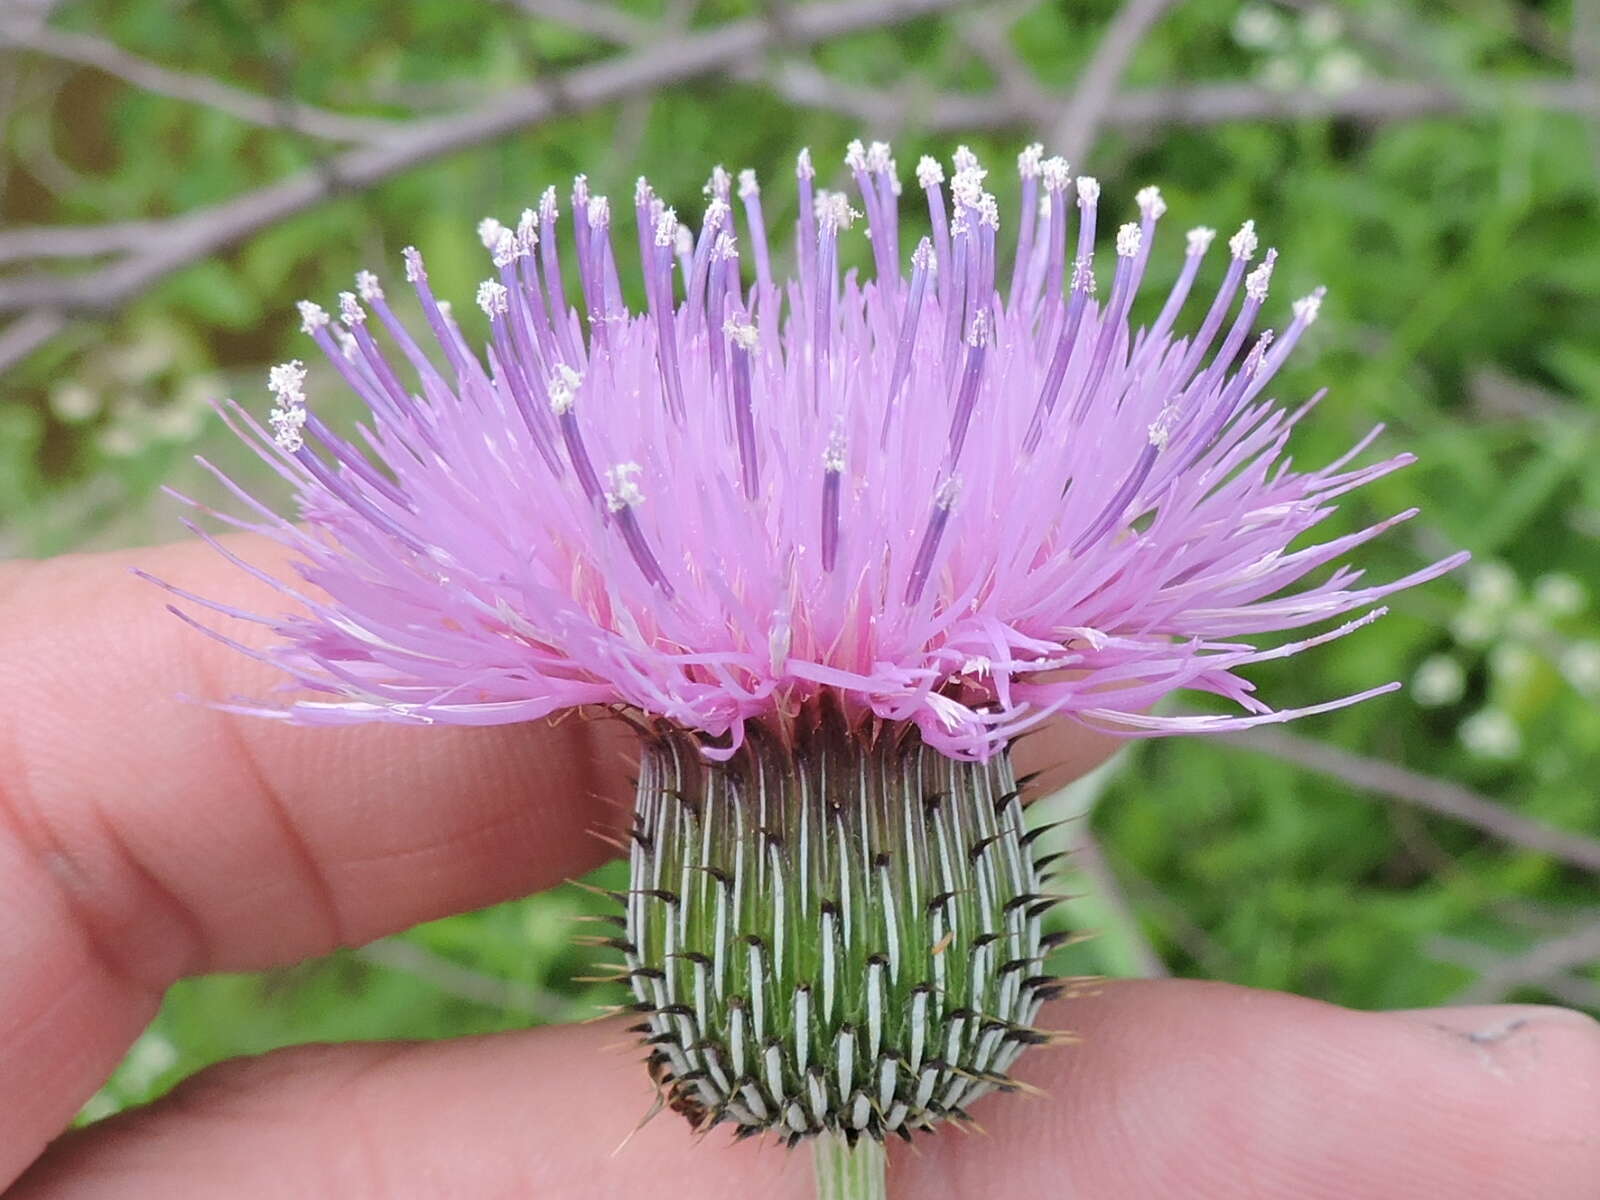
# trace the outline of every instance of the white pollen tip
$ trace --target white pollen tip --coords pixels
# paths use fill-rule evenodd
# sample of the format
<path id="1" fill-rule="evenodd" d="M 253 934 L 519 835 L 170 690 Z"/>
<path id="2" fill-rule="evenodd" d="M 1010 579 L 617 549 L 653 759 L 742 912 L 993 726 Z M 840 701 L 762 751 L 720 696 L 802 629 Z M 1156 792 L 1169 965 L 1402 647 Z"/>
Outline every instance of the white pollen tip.
<path id="1" fill-rule="evenodd" d="M 364 270 L 355 274 L 355 280 L 357 292 L 361 299 L 370 302 L 385 299 L 385 294 L 376 275 L 369 271 Z"/>
<path id="2" fill-rule="evenodd" d="M 405 267 L 405 273 L 407 281 L 413 283 L 426 280 L 426 273 L 421 255 L 415 246 L 407 246 L 402 251 Z"/>
<path id="3" fill-rule="evenodd" d="M 865 171 L 867 167 L 866 152 L 864 146 L 860 139 L 852 139 L 847 146 L 844 159 L 845 164 L 853 170 Z"/>
<path id="4" fill-rule="evenodd" d="M 502 230 L 501 236 L 492 250 L 492 261 L 496 267 L 503 268 L 509 266 L 525 253 L 519 237 L 508 230 Z"/>
<path id="5" fill-rule="evenodd" d="M 972 347 L 978 347 L 987 346 L 990 341 L 990 334 L 989 319 L 986 311 L 981 308 L 972 321 L 967 338 L 967 344 Z"/>
<path id="6" fill-rule="evenodd" d="M 802 179 L 810 179 L 814 177 L 815 171 L 810 154 L 809 147 L 804 147 L 798 153 L 796 163 L 796 177 Z"/>
<path id="7" fill-rule="evenodd" d="M 1136 202 L 1142 215 L 1146 218 L 1152 220 L 1159 219 L 1167 210 L 1167 206 L 1158 187 L 1154 186 L 1147 186 L 1139 191 L 1136 195 Z"/>
<path id="8" fill-rule="evenodd" d="M 1017 163 L 1019 176 L 1023 179 L 1033 179 L 1039 176 L 1043 159 L 1043 143 L 1036 142 L 1027 146 L 1018 154 Z"/>
<path id="9" fill-rule="evenodd" d="M 966 144 L 959 144 L 955 150 L 952 160 L 955 170 L 959 172 L 978 169 L 979 165 L 979 160 Z"/>
<path id="10" fill-rule="evenodd" d="M 289 453 L 293 453 L 301 449 L 304 444 L 302 430 L 307 418 L 307 413 L 304 407 L 297 404 L 289 407 L 274 407 L 269 414 L 269 422 L 273 430 L 274 440 L 279 447 Z"/>
<path id="11" fill-rule="evenodd" d="M 727 219 L 731 212 L 730 206 L 726 200 L 720 197 L 715 197 L 708 206 L 703 217 L 703 226 L 713 229 L 719 229 Z"/>
<path id="12" fill-rule="evenodd" d="M 731 178 L 729 174 L 721 164 L 717 164 L 712 170 L 710 177 L 702 189 L 704 195 L 716 198 L 725 199 L 730 194 L 731 184 Z"/>
<path id="13" fill-rule="evenodd" d="M 738 182 L 738 193 L 741 198 L 747 198 L 760 195 L 760 188 L 755 169 L 746 168 L 739 171 Z"/>
<path id="14" fill-rule="evenodd" d="M 1048 193 L 1058 193 L 1064 191 L 1071 183 L 1070 165 L 1066 159 L 1060 156 L 1054 156 L 1042 162 L 1039 169 Z"/>
<path id="15" fill-rule="evenodd" d="M 674 251 L 678 256 L 691 256 L 694 248 L 694 238 L 687 226 L 680 224 L 676 228 L 674 243 Z"/>
<path id="16" fill-rule="evenodd" d="M 1080 176 L 1077 181 L 1077 190 L 1080 207 L 1089 207 L 1097 204 L 1100 194 L 1100 184 L 1096 178 L 1088 176 Z"/>
<path id="17" fill-rule="evenodd" d="M 291 404 L 302 404 L 304 400 L 304 384 L 307 373 L 304 364 L 301 360 L 295 359 L 270 367 L 268 375 L 268 389 L 283 402 Z"/>
<path id="18" fill-rule="evenodd" d="M 926 190 L 940 185 L 944 182 L 945 176 L 942 165 L 933 157 L 924 155 L 919 160 L 916 170 L 916 175 L 919 186 Z"/>
<path id="19" fill-rule="evenodd" d="M 555 186 L 548 186 L 541 196 L 539 214 L 542 221 L 555 221 L 559 215 L 559 208 Z"/>
<path id="20" fill-rule="evenodd" d="M 962 482 L 959 476 L 952 475 L 941 483 L 935 494 L 934 503 L 939 509 L 947 511 L 953 507 L 959 497 L 962 486 Z"/>
<path id="21" fill-rule="evenodd" d="M 547 382 L 547 395 L 552 411 L 559 416 L 570 410 L 575 402 L 576 393 L 583 380 L 583 375 L 565 363 L 557 365 Z"/>
<path id="22" fill-rule="evenodd" d="M 1277 250 L 1269 249 L 1263 261 L 1246 277 L 1246 296 L 1259 302 L 1266 298 L 1271 278 L 1277 257 Z"/>
<path id="23" fill-rule="evenodd" d="M 500 221 L 493 217 L 485 217 L 478 224 L 476 228 L 479 239 L 485 248 L 492 251 L 505 227 Z"/>
<path id="24" fill-rule="evenodd" d="M 587 175 L 580 173 L 574 177 L 572 197 L 575 212 L 587 206 L 590 195 L 588 185 Z"/>
<path id="25" fill-rule="evenodd" d="M 308 300 L 302 300 L 297 302 L 296 306 L 302 321 L 301 332 L 308 334 L 314 334 L 316 330 L 327 326 L 330 321 L 329 314 L 319 305 Z"/>
<path id="26" fill-rule="evenodd" d="M 754 350 L 758 343 L 759 335 L 756 325 L 739 316 L 730 317 L 724 324 L 723 329 L 730 340 L 739 348 L 747 352 Z"/>
<path id="27" fill-rule="evenodd" d="M 1116 251 L 1119 256 L 1125 258 L 1130 258 L 1138 254 L 1142 241 L 1142 230 L 1138 224 L 1129 222 L 1119 228 L 1116 239 Z"/>
<path id="28" fill-rule="evenodd" d="M 354 293 L 346 291 L 339 294 L 340 314 L 342 322 L 347 326 L 352 327 L 364 323 L 366 319 L 366 313 L 361 307 Z"/>
<path id="29" fill-rule="evenodd" d="M 1172 424 L 1176 417 L 1176 410 L 1169 407 L 1162 411 L 1155 421 L 1150 424 L 1147 431 L 1149 443 L 1159 451 L 1165 449 L 1169 443 L 1172 431 Z"/>
<path id="30" fill-rule="evenodd" d="M 1253 220 L 1246 220 L 1229 242 L 1230 251 L 1233 257 L 1242 261 L 1249 261 L 1254 255 L 1259 243 Z"/>
<path id="31" fill-rule="evenodd" d="M 737 258 L 738 254 L 736 237 L 729 233 L 723 232 L 718 234 L 713 247 L 713 257 L 719 261 L 724 261 Z"/>
<path id="32" fill-rule="evenodd" d="M 653 196 L 653 190 L 646 177 L 641 174 L 636 180 L 634 196 L 636 208 L 648 205 Z"/>
<path id="33" fill-rule="evenodd" d="M 491 320 L 497 316 L 505 314 L 508 310 L 508 290 L 496 280 L 485 280 L 479 284 L 476 297 L 478 305 Z"/>
<path id="34" fill-rule="evenodd" d="M 1202 226 L 1189 230 L 1186 235 L 1189 255 L 1203 255 L 1216 237 L 1216 229 Z"/>
<path id="35" fill-rule="evenodd" d="M 868 147 L 866 157 L 866 165 L 869 170 L 878 173 L 891 173 L 894 169 L 894 161 L 890 144 L 884 141 L 874 141 Z"/>
<path id="36" fill-rule="evenodd" d="M 826 209 L 824 219 L 832 224 L 835 231 L 842 232 L 851 228 L 854 221 L 862 214 L 851 207 L 846 196 L 842 193 L 828 193 Z"/>
<path id="37" fill-rule="evenodd" d="M 936 266 L 936 257 L 929 238 L 923 237 L 914 251 L 912 257 L 913 266 L 924 271 L 933 270 Z"/>
<path id="38" fill-rule="evenodd" d="M 594 230 L 603 230 L 609 228 L 611 217 L 609 199 L 605 196 L 594 196 L 587 202 L 587 218 L 590 228 Z"/>
<path id="39" fill-rule="evenodd" d="M 1096 292 L 1097 282 L 1093 270 L 1092 256 L 1075 259 L 1071 284 L 1073 290 L 1091 295 Z"/>
<path id="40" fill-rule="evenodd" d="M 538 224 L 537 216 L 532 208 L 525 208 L 520 216 L 516 232 L 516 237 L 519 250 L 522 255 L 532 254 L 539 241 Z"/>
<path id="41" fill-rule="evenodd" d="M 1271 329 L 1265 329 L 1248 355 L 1242 369 L 1245 376 L 1254 376 L 1261 367 L 1267 352 L 1273 343 L 1276 333 Z"/>
<path id="42" fill-rule="evenodd" d="M 826 473 L 841 474 L 846 468 L 846 439 L 842 430 L 836 428 L 831 433 L 822 457 L 822 464 Z"/>
<path id="43" fill-rule="evenodd" d="M 655 220 L 654 242 L 659 247 L 675 246 L 679 226 L 674 209 L 664 208 Z"/>
<path id="44" fill-rule="evenodd" d="M 1323 288 L 1319 287 L 1310 294 L 1294 302 L 1292 308 L 1294 316 L 1303 325 L 1309 325 L 1317 320 L 1325 292 Z"/>
<path id="45" fill-rule="evenodd" d="M 641 505 L 645 500 L 645 496 L 637 481 L 643 470 L 639 463 L 630 461 L 619 463 L 605 472 L 608 486 L 605 496 L 609 509 L 614 512 Z"/>

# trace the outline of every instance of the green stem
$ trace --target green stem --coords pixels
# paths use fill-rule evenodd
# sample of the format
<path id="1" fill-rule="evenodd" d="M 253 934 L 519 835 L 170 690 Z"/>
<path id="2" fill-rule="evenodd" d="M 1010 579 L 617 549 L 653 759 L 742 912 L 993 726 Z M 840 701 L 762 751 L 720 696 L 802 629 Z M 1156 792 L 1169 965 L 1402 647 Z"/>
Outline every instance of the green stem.
<path id="1" fill-rule="evenodd" d="M 861 1137 L 852 1149 L 843 1137 L 824 1133 L 813 1140 L 813 1157 L 817 1200 L 886 1200 L 885 1155 L 882 1145 L 870 1137 Z"/>

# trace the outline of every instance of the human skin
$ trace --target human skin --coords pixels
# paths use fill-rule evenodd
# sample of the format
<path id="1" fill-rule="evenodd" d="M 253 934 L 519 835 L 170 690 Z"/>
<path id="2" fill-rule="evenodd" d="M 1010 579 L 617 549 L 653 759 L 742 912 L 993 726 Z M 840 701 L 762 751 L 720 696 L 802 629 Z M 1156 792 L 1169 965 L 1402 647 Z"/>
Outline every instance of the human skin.
<path id="1" fill-rule="evenodd" d="M 134 564 L 196 593 L 274 613 L 276 599 L 202 545 L 0 566 L 0 1184 L 14 1200 L 195 1196 L 624 1197 L 671 1191 L 703 1198 L 809 1196 L 808 1157 L 715 1134 L 699 1141 L 670 1113 L 651 1121 L 614 1153 L 652 1103 L 651 1087 L 624 1032 L 605 1023 L 437 1043 L 307 1047 L 209 1069 L 152 1107 L 58 1137 L 154 1014 L 166 987 L 184 975 L 282 964 L 558 883 L 599 863 L 609 851 L 594 830 L 625 820 L 630 736 L 618 723 L 588 719 L 479 729 L 384 726 L 308 729 L 225 714 L 175 698 L 265 694 L 277 682 L 259 664 L 188 629 L 164 611 L 166 596 L 128 571 Z M 948 1130 L 891 1151 L 891 1189 L 910 1197 L 1177 1197 L 1600 1198 L 1600 1025 L 1567 1010 L 1522 1005 L 1366 1014 L 1288 995 L 1189 981 L 1119 981 L 1054 1004 L 1039 1023 L 1075 1033 L 1078 1044 L 1030 1051 L 1018 1070 L 1041 1094 L 985 1100 L 973 1114 L 987 1136 Z M 1020 769 L 1050 765 L 1063 780 L 1102 758 L 1109 742 L 1063 728 L 1023 741 Z M 233 543 L 267 566 L 284 566 L 263 542 Z"/>

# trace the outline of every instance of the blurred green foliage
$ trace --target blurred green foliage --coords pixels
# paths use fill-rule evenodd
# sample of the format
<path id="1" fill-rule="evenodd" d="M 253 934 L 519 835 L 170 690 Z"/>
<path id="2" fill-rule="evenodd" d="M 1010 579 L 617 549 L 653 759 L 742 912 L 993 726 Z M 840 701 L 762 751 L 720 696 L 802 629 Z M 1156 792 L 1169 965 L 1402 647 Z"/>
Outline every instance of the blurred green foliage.
<path id="1" fill-rule="evenodd" d="M 1172 207 L 1167 229 L 1253 217 L 1281 252 L 1277 296 L 1329 286 L 1323 317 L 1280 380 L 1280 396 L 1333 390 L 1296 436 L 1299 462 L 1323 463 L 1381 421 L 1383 450 L 1411 449 L 1420 462 L 1353 495 L 1335 522 L 1340 533 L 1416 505 L 1424 514 L 1360 553 L 1374 579 L 1399 575 L 1458 545 L 1477 555 L 1468 571 L 1395 600 L 1390 617 L 1330 649 L 1256 670 L 1261 692 L 1284 707 L 1396 679 L 1415 680 L 1413 690 L 1305 723 L 1301 733 L 1473 787 L 1513 809 L 1570 831 L 1600 831 L 1600 340 L 1600 232 L 1595 131 L 1580 120 L 1505 103 L 1486 115 L 1356 123 L 1315 119 L 1110 133 L 1092 155 L 1108 212 L 1128 208 L 1137 186 L 1159 181 Z M 793 216 L 787 164 L 804 143 L 826 164 L 851 135 L 892 134 L 902 164 L 964 139 L 919 131 L 915 104 L 898 130 L 858 130 L 849 118 L 791 107 L 753 80 L 712 79 L 525 131 L 324 204 L 172 277 L 103 324 L 78 326 L 9 374 L 0 397 L 0 540 L 15 554 L 162 539 L 179 531 L 159 483 L 210 496 L 188 457 L 197 450 L 263 484 L 205 405 L 221 393 L 261 406 L 265 365 L 305 352 L 291 304 L 305 294 L 327 302 L 362 265 L 394 264 L 405 243 L 426 249 L 435 290 L 464 302 L 484 268 L 473 226 L 488 211 L 506 218 L 578 170 L 617 195 L 642 171 L 682 211 L 696 213 L 710 164 L 759 167 L 773 223 Z M 1132 746 L 1095 788 L 1093 825 L 1149 939 L 1172 969 L 1376 1007 L 1440 1003 L 1472 985 L 1482 955 L 1507 955 L 1600 918 L 1592 876 L 1259 754 L 1188 739 Z M 592 972 L 591 952 L 573 949 L 571 919 L 596 901 L 570 888 L 412 930 L 402 941 L 270 973 L 184 982 L 90 1113 L 147 1099 L 205 1062 L 309 1039 L 454 1035 L 583 1015 L 618 991 L 575 979 Z M 53 19 L 174 67 L 340 111 L 399 119 L 456 107 L 611 51 L 599 40 L 487 0 L 415 0 L 383 5 L 235 0 L 72 0 Z M 39 57 L 20 56 L 4 104 L 2 220 L 8 225 L 160 217 L 221 200 L 316 162 L 326 147 Z M 1474 0 L 1346 5 L 1340 15 L 1197 0 L 1166 16 L 1132 61 L 1129 87 L 1231 79 L 1321 95 L 1394 73 L 1479 92 L 1565 69 L 1567 6 Z M 929 19 L 820 48 L 815 63 L 851 83 L 981 91 L 997 79 L 954 20 Z M 1070 88 L 1116 5 L 1057 1 L 1029 9 L 1009 38 L 1044 88 Z M 1129 940 L 1113 933 L 1069 952 L 1064 970 L 1129 971 Z M 1021 126 L 964 138 L 997 167 L 1036 132 Z M 696 26 L 752 10 L 744 0 L 700 4 Z M 1073 921 L 1118 927 L 1092 896 L 1068 911 Z M 1594 965 L 1571 974 L 1565 996 L 1600 996 Z M 1015 198 L 1006 170 L 994 171 L 1004 211 Z M 1382 38 L 1403 44 L 1411 62 L 1392 62 Z M 642 0 L 626 7 L 652 20 L 661 6 Z M 1551 999 L 1536 983 L 1510 995 Z"/>

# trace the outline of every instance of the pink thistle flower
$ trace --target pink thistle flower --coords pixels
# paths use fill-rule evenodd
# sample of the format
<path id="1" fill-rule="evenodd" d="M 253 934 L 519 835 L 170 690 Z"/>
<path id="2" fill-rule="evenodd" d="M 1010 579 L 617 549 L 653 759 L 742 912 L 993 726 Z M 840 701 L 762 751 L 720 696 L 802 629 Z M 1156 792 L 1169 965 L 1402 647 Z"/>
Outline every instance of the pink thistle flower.
<path id="1" fill-rule="evenodd" d="M 1282 333 L 1256 332 L 1275 261 L 1248 221 L 1228 243 L 1222 283 L 1188 335 L 1176 332 L 1214 233 L 1189 231 L 1182 271 L 1151 326 L 1128 321 L 1166 207 L 1153 187 L 1097 263 L 1098 184 L 1031 146 L 1020 156 L 1021 210 L 1009 280 L 1000 288 L 999 210 L 974 156 L 962 147 L 950 178 L 929 158 L 915 172 L 933 228 L 903 255 L 900 184 L 887 145 L 850 146 L 855 197 L 815 190 L 809 155 L 800 155 L 796 278 L 776 277 L 754 172 L 714 174 L 696 233 L 640 179 L 633 201 L 646 311 L 624 304 L 611 204 L 580 177 L 573 191 L 571 248 L 561 246 L 555 190 L 513 225 L 479 225 L 494 271 L 476 293 L 491 333 L 481 353 L 432 290 L 419 252 L 403 256 L 434 345 L 425 349 L 396 317 L 372 274 L 340 297 L 339 320 L 302 302 L 304 329 L 373 414 L 356 443 L 318 420 L 299 362 L 273 369 L 270 431 L 231 402 L 223 414 L 295 490 L 302 524 L 291 524 L 229 484 L 256 517 L 237 521 L 295 550 L 317 595 L 273 580 L 304 614 L 275 619 L 209 606 L 271 625 L 281 642 L 258 655 L 305 689 L 305 697 L 248 711 L 319 724 L 375 720 L 479 724 L 532 720 L 581 704 L 622 704 L 702 733 L 714 758 L 737 750 L 749 721 L 782 718 L 825 691 L 850 710 L 917 725 L 925 742 L 952 757 L 985 762 L 1020 732 L 1054 714 L 1133 735 L 1237 729 L 1340 707 L 1397 687 L 1394 683 L 1299 710 L 1275 710 L 1256 698 L 1242 671 L 1338 638 L 1382 614 L 1382 598 L 1451 570 L 1464 554 L 1375 586 L 1346 564 L 1314 583 L 1313 573 L 1415 513 L 1408 509 L 1356 534 L 1290 549 L 1334 511 L 1338 496 L 1411 462 L 1407 453 L 1352 466 L 1379 431 L 1319 470 L 1290 470 L 1285 445 L 1310 403 L 1289 412 L 1263 392 L 1318 313 L 1321 290 L 1295 302 Z M 1236 715 L 1159 716 L 1150 707 L 1178 688 L 1214 693 L 1239 705 Z M 874 278 L 840 271 L 840 243 L 863 234 L 869 233 Z M 1344 619 L 1331 630 L 1273 646 L 1264 637 Z M 564 291 L 561 250 L 576 255 L 577 296 Z"/>

